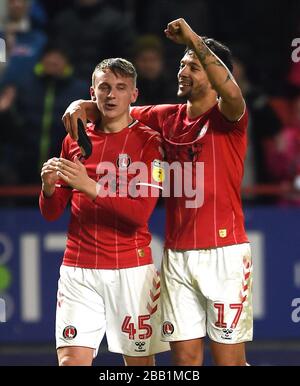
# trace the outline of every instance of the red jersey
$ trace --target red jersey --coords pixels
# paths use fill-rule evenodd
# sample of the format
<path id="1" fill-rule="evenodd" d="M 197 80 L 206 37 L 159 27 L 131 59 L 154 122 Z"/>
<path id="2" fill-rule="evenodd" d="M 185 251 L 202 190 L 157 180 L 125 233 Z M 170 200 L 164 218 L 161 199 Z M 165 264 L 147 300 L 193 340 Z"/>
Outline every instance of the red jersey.
<path id="1" fill-rule="evenodd" d="M 58 182 L 54 194 L 48 199 L 41 192 L 40 199 L 40 208 L 44 217 L 49 220 L 55 220 L 62 214 L 69 200 L 71 200 L 71 216 L 68 231 L 66 248 L 63 260 L 64 265 L 86 268 L 105 269 L 116 269 L 132 267 L 148 264 L 152 262 L 151 250 L 149 246 L 151 238 L 148 228 L 147 222 L 155 206 L 158 197 L 133 197 L 119 195 L 119 177 L 121 172 L 138 162 L 143 162 L 149 173 L 137 179 L 135 185 L 152 186 L 156 192 L 161 188 L 158 176 L 159 167 L 162 157 L 160 135 L 137 121 L 117 133 L 105 133 L 95 129 L 94 125 L 88 125 L 87 132 L 93 144 L 92 155 L 84 163 L 89 176 L 97 182 L 103 176 L 114 179 L 114 183 L 110 187 L 116 196 L 97 197 L 94 201 L 90 199 L 84 194 L 74 189 L 69 189 Z M 63 143 L 61 157 L 72 160 L 81 154 L 77 143 L 68 134 Z M 109 162 L 113 169 L 102 174 L 101 167 Z M 128 185 L 137 174 L 132 174 L 128 171 Z"/>
<path id="2" fill-rule="evenodd" d="M 186 250 L 211 248 L 247 242 L 247 237 L 245 231 L 240 192 L 247 141 L 246 132 L 248 117 L 247 110 L 239 121 L 233 123 L 227 120 L 220 112 L 217 104 L 200 116 L 194 119 L 187 118 L 187 104 L 134 107 L 131 112 L 132 116 L 161 133 L 166 154 L 167 161 L 171 163 L 177 161 L 183 166 L 184 162 L 189 163 L 193 181 L 196 182 L 196 163 L 202 162 L 203 180 L 196 188 L 203 190 L 203 199 L 198 206 L 192 208 L 187 207 L 187 201 L 192 199 L 186 196 L 182 187 L 183 193 L 181 197 L 170 196 L 166 201 L 167 214 L 165 247 L 169 248 Z"/>

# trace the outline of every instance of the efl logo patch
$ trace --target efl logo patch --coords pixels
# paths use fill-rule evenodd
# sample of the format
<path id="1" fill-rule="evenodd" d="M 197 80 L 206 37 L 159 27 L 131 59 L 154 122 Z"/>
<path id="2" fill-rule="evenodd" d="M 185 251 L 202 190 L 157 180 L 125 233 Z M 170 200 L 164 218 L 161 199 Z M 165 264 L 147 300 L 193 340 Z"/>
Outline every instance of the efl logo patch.
<path id="1" fill-rule="evenodd" d="M 174 331 L 174 327 L 172 323 L 168 321 L 167 321 L 163 323 L 162 328 L 163 335 L 168 336 L 172 335 Z"/>
<path id="2" fill-rule="evenodd" d="M 219 229 L 219 235 L 221 238 L 225 238 L 227 235 L 227 229 Z"/>
<path id="3" fill-rule="evenodd" d="M 75 338 L 77 334 L 77 330 L 74 326 L 68 325 L 70 326 L 65 327 L 63 331 L 63 337 L 68 340 L 71 340 Z"/>
<path id="4" fill-rule="evenodd" d="M 152 163 L 152 176 L 154 181 L 159 182 L 163 182 L 165 178 L 165 173 L 164 171 L 162 162 L 159 160 L 155 159 Z"/>
<path id="5" fill-rule="evenodd" d="M 131 162 L 130 156 L 127 154 L 119 154 L 117 161 L 117 165 L 120 170 L 126 170 L 129 166 Z"/>

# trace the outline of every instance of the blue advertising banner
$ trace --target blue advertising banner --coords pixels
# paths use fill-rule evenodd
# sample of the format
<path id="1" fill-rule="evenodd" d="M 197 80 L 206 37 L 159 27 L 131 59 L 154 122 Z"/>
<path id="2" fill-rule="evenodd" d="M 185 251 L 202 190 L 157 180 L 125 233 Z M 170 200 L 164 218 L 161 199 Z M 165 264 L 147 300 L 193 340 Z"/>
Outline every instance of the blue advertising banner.
<path id="1" fill-rule="evenodd" d="M 67 213 L 55 222 L 48 222 L 44 220 L 37 209 L 2 210 L 0 212 L 1 221 L 0 228 L 0 342 L 5 343 L 54 342 L 55 315 L 57 282 L 59 275 L 59 268 L 65 246 L 65 237 L 68 221 Z M 254 264 L 254 292 L 255 338 L 274 339 L 300 338 L 300 208 L 269 208 L 248 208 L 245 212 L 246 227 L 251 241 Z M 153 213 L 150 225 L 153 235 L 153 253 L 156 265 L 160 264 L 164 230 L 164 210 L 160 208 Z"/>

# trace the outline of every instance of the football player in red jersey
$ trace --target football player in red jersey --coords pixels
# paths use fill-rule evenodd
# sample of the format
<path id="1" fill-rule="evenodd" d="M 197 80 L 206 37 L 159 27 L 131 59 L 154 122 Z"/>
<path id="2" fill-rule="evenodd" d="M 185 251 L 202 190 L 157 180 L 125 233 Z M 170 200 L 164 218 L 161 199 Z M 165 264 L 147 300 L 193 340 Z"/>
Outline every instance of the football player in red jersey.
<path id="1" fill-rule="evenodd" d="M 154 365 L 154 354 L 170 349 L 168 343 L 160 341 L 160 283 L 158 274 L 153 264 L 150 246 L 151 237 L 147 223 L 157 201 L 161 187 L 160 173 L 162 154 L 160 150 L 161 140 L 159 134 L 130 116 L 129 105 L 137 99 L 136 72 L 131 63 L 121 58 L 103 60 L 95 69 L 92 80 L 91 95 L 101 113 L 101 122 L 87 126 L 87 133 L 93 146 L 91 155 L 81 163 L 79 145 L 69 135 L 64 139 L 60 158 L 52 158 L 44 164 L 41 172 L 42 186 L 40 197 L 40 209 L 46 219 L 55 220 L 62 214 L 68 202 L 71 201 L 71 214 L 66 247 L 60 272 L 57 300 L 56 323 L 56 345 L 60 365 L 91 365 L 105 333 L 110 351 L 123 354 L 126 365 Z M 137 168 L 144 168 L 142 173 L 136 174 Z"/>
<path id="2" fill-rule="evenodd" d="M 243 96 L 231 73 L 230 50 L 222 44 L 214 40 L 198 36 L 182 18 L 169 23 L 165 31 L 167 37 L 176 43 L 186 45 L 187 49 L 180 63 L 178 75 L 178 96 L 186 99 L 187 103 L 182 104 L 135 107 L 130 111 L 133 116 L 161 133 L 168 162 L 190 163 L 191 177 L 197 182 L 196 171 L 197 164 L 203 164 L 204 183 L 196 187 L 203 192 L 203 197 L 196 206 L 187 206 L 187 195 L 173 196 L 166 199 L 167 214 L 165 252 L 162 264 L 162 339 L 170 342 L 175 365 L 201 365 L 203 361 L 204 335 L 209 334 L 214 361 L 218 365 L 246 365 L 245 342 L 252 340 L 253 330 L 252 291 L 252 267 L 250 247 L 245 231 L 240 192 L 247 141 L 246 133 L 248 116 Z M 90 101 L 77 101 L 69 107 L 63 118 L 67 131 L 76 138 L 76 118 L 95 120 L 98 115 L 96 106 Z"/>

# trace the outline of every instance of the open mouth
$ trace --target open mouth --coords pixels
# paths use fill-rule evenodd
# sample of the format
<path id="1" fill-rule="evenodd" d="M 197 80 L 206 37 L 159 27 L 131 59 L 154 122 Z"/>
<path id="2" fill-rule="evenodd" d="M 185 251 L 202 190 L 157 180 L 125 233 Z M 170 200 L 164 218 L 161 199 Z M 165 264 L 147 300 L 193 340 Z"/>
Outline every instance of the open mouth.
<path id="1" fill-rule="evenodd" d="M 112 103 L 106 103 L 105 105 L 105 109 L 110 110 L 112 110 L 116 108 L 118 106 L 116 104 Z"/>
<path id="2" fill-rule="evenodd" d="M 187 80 L 179 80 L 179 87 L 190 87 L 192 86 L 192 82 Z"/>

